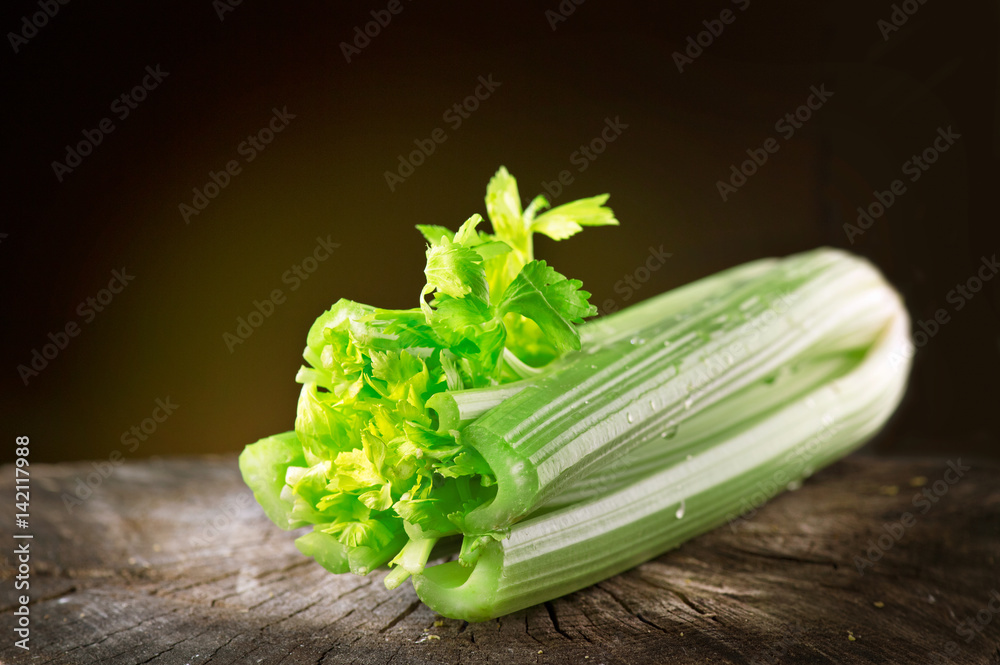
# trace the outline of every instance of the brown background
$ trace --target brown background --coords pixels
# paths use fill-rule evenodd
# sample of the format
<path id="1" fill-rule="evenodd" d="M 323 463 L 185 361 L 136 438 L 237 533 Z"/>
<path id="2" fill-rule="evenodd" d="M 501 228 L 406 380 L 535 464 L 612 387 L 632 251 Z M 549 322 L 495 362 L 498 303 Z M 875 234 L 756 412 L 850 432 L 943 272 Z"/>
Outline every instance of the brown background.
<path id="1" fill-rule="evenodd" d="M 889 2 L 769 3 L 753 0 L 744 12 L 730 1 L 658 4 L 586 1 L 553 30 L 545 14 L 559 3 L 410 3 L 348 64 L 338 46 L 387 3 L 269 3 L 247 0 L 220 19 L 210 0 L 195 2 L 69 3 L 18 52 L 5 52 L 7 210 L 1 231 L 3 394 L 0 420 L 12 449 L 15 434 L 32 436 L 32 461 L 103 458 L 118 449 L 127 457 L 229 451 L 293 425 L 298 385 L 293 382 L 308 326 L 340 296 L 391 308 L 415 306 L 422 282 L 423 244 L 413 224 L 457 225 L 473 212 L 482 212 L 485 183 L 501 163 L 517 177 L 525 200 L 567 168 L 576 178 L 557 203 L 608 191 L 621 228 L 592 230 L 562 243 L 538 240 L 537 253 L 593 291 L 595 300 L 628 304 L 614 285 L 644 262 L 651 246 L 673 255 L 629 301 L 634 302 L 737 263 L 827 245 L 847 247 L 873 259 L 903 293 L 915 319 L 929 319 L 942 306 L 953 315 L 917 356 L 912 386 L 900 413 L 873 448 L 886 453 L 999 456 L 1000 292 L 993 281 L 958 313 L 945 298 L 1000 246 L 996 223 L 998 46 L 997 4 L 927 2 L 885 41 L 876 24 L 893 12 Z M 900 174 L 901 164 L 949 125 L 963 137 L 852 246 L 841 226 Z M 835 94 L 727 203 L 714 184 L 771 135 L 775 121 L 804 102 L 814 84 Z M 297 118 L 187 226 L 177 207 L 236 155 L 237 145 L 283 106 Z M 107 115 L 111 101 L 140 82 L 148 64 L 170 74 L 60 185 L 50 163 Z M 16 370 L 76 315 L 77 305 L 106 284 L 112 270 L 124 266 L 136 279 L 25 387 Z M 275 287 L 289 299 L 232 354 L 221 337 Z M 439 126 L 449 138 L 392 193 L 382 174 Z M 671 56 L 728 6 L 737 18 L 680 74 Z M 341 246 L 298 291 L 289 292 L 281 274 L 311 253 L 319 234 Z M 608 116 L 629 126 L 582 174 L 570 160 L 570 153 L 597 136 Z M 133 452 L 119 438 L 167 396 L 180 408 Z M 455 131 L 441 117 L 491 74 L 502 85 Z M 6 6 L 3 31 L 15 30 L 37 5 L 20 0 Z"/>

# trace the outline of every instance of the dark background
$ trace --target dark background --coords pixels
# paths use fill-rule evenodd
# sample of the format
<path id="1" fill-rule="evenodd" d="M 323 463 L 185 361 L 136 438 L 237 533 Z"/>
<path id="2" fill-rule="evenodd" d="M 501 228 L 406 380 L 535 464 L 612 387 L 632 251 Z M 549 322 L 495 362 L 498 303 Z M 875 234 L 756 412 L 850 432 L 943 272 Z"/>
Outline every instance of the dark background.
<path id="1" fill-rule="evenodd" d="M 308 326 L 340 296 L 386 307 L 414 307 L 423 281 L 423 243 L 413 224 L 456 225 L 483 207 L 486 182 L 501 163 L 511 170 L 528 200 L 566 168 L 575 178 L 556 203 L 608 191 L 621 228 L 592 229 L 561 244 L 539 238 L 536 253 L 593 291 L 596 304 L 612 298 L 621 307 L 741 262 L 830 244 L 871 257 L 903 294 L 916 322 L 945 307 L 951 317 L 917 354 L 911 387 L 900 412 L 872 449 L 891 454 L 999 455 L 1000 280 L 994 280 L 957 312 L 946 295 L 1000 249 L 997 227 L 998 4 L 928 0 L 886 41 L 876 23 L 893 12 L 890 2 L 805 3 L 752 0 L 744 11 L 728 0 L 693 3 L 583 2 L 553 28 L 546 14 L 560 3 L 402 3 L 403 10 L 348 63 L 339 47 L 388 3 L 269 3 L 246 0 L 221 17 L 211 2 L 68 3 L 14 54 L 7 35 L 4 46 L 6 200 L 0 248 L 4 287 L 2 420 L 12 460 L 14 435 L 32 436 L 32 461 L 161 455 L 236 451 L 257 438 L 293 427 L 298 386 L 293 380 Z M 842 226 L 901 174 L 901 165 L 949 126 L 962 137 L 852 245 Z M 814 84 L 835 94 L 725 203 L 715 184 L 774 132 L 775 121 L 805 102 Z M 296 118 L 187 225 L 177 209 L 237 154 L 237 145 L 267 124 L 275 106 Z M 117 128 L 60 183 L 50 165 L 107 116 Z M 250 338 L 230 352 L 222 337 L 276 287 L 288 297 Z M 383 174 L 440 126 L 448 139 L 392 193 Z M 26 387 L 16 371 L 72 320 L 82 330 Z M 671 57 L 728 7 L 736 19 L 681 73 Z M 122 267 L 136 279 L 88 324 L 75 311 Z M 170 75 L 123 121 L 108 108 L 156 65 Z M 608 117 L 629 125 L 583 173 L 570 161 L 572 152 L 598 136 Z M 441 115 L 490 75 L 501 85 L 456 130 Z M 281 275 L 313 252 L 317 236 L 341 245 L 295 292 Z M 628 299 L 614 286 L 661 246 L 673 257 Z M 152 414 L 156 400 L 169 398 L 179 408 L 137 447 L 123 444 L 121 434 Z M 3 32 L 20 31 L 22 17 L 39 11 L 37 3 L 18 0 L 5 4 Z"/>

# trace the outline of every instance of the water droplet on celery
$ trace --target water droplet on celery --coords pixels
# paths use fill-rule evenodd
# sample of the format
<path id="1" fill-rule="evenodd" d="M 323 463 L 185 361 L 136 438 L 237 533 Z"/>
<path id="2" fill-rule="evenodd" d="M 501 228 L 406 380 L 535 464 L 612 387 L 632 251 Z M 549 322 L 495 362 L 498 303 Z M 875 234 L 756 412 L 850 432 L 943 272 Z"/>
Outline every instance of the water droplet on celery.
<path id="1" fill-rule="evenodd" d="M 670 346 L 671 342 L 669 340 L 665 340 L 663 343 L 663 346 L 666 347 Z"/>
<path id="2" fill-rule="evenodd" d="M 639 337 L 634 337 L 630 339 L 630 344 L 635 345 L 639 345 L 644 343 L 645 341 L 643 338 Z"/>
<path id="3" fill-rule="evenodd" d="M 676 518 L 680 519 L 684 518 L 686 505 L 686 500 L 682 500 L 675 514 Z"/>
<path id="4" fill-rule="evenodd" d="M 633 421 L 633 417 L 631 413 L 629 412 L 626 413 L 627 422 L 632 423 Z"/>
<path id="5" fill-rule="evenodd" d="M 678 426 L 672 422 L 668 424 L 668 428 L 661 433 L 661 437 L 668 440 L 673 438 L 677 434 Z"/>
<path id="6" fill-rule="evenodd" d="M 596 365 L 592 364 L 590 365 L 590 369 L 596 369 L 597 367 Z"/>
<path id="7" fill-rule="evenodd" d="M 684 408 L 685 410 L 689 410 L 693 404 L 694 401 L 692 397 L 688 397 L 685 401 L 684 404 Z"/>
<path id="8" fill-rule="evenodd" d="M 654 399 L 650 399 L 649 402 L 650 407 L 652 410 L 656 410 L 657 407 Z"/>

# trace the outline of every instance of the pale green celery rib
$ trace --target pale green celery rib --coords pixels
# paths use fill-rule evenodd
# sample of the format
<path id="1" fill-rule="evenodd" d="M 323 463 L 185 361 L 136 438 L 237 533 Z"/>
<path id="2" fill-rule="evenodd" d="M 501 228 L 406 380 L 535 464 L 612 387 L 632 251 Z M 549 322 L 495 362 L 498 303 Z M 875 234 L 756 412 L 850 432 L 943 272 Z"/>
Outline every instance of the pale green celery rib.
<path id="1" fill-rule="evenodd" d="M 514 374 L 520 378 L 526 378 L 537 375 L 544 368 L 537 368 L 529 365 L 516 356 L 510 348 L 505 347 L 503 353 L 503 360 L 504 366 Z"/>
<path id="2" fill-rule="evenodd" d="M 690 458 L 669 466 L 640 481 L 585 503 L 575 504 L 512 526 L 508 539 L 487 544 L 478 563 L 470 569 L 451 562 L 428 568 L 413 580 L 419 598 L 433 610 L 447 617 L 479 622 L 556 598 L 638 565 L 728 520 L 737 520 L 748 499 L 766 489 L 793 483 L 865 442 L 887 421 L 903 395 L 909 363 L 893 363 L 892 358 L 909 340 L 909 318 L 897 298 L 889 311 L 884 311 L 885 325 L 875 330 L 867 352 L 850 372 L 799 396 L 777 412 L 766 414 L 724 439 L 699 447 Z"/>
<path id="3" fill-rule="evenodd" d="M 409 541 L 402 551 L 399 565 L 412 574 L 418 574 L 423 571 L 433 548 L 438 539 L 436 538 L 426 538 L 415 541 Z"/>
<path id="4" fill-rule="evenodd" d="M 722 402 L 715 404 L 685 421 L 683 427 L 679 426 L 667 430 L 658 437 L 651 438 L 629 453 L 620 457 L 600 472 L 576 478 L 541 506 L 539 510 L 551 511 L 556 508 L 591 500 L 648 476 L 668 466 L 682 462 L 689 455 L 706 446 L 723 441 L 741 426 L 784 408 L 790 400 L 846 373 L 857 361 L 849 354 L 840 353 L 805 363 L 787 376 L 772 382 L 761 381 L 747 387 Z"/>
<path id="5" fill-rule="evenodd" d="M 438 432 L 445 433 L 460 429 L 519 392 L 526 386 L 526 382 L 520 381 L 494 387 L 443 392 L 432 395 L 426 402 L 426 407 L 438 415 Z"/>
<path id="6" fill-rule="evenodd" d="M 819 353 L 824 343 L 857 328 L 843 313 L 859 295 L 883 287 L 881 276 L 867 262 L 837 250 L 822 249 L 766 264 L 749 278 L 680 313 L 656 318 L 656 308 L 646 310 L 647 324 L 630 329 L 630 333 L 593 343 L 588 351 L 538 377 L 524 381 L 523 389 L 464 429 L 461 441 L 477 449 L 494 471 L 498 490 L 495 500 L 470 512 L 465 519 L 467 534 L 503 530 L 556 495 L 576 478 L 600 472 L 613 460 L 744 387 L 771 375 L 780 367 Z M 723 359 L 719 372 L 710 375 L 701 366 L 706 359 Z"/>
<path id="7" fill-rule="evenodd" d="M 660 438 L 652 437 L 629 453 L 620 457 L 599 472 L 576 477 L 541 507 L 546 509 L 589 499 L 641 478 L 684 457 L 692 448 L 722 437 L 745 422 L 782 407 L 797 396 L 835 379 L 853 367 L 856 360 L 849 351 L 861 349 L 870 341 L 872 329 L 877 329 L 885 307 L 891 307 L 893 296 L 883 288 L 877 288 L 854 296 L 839 312 L 846 320 L 836 329 L 836 334 L 823 338 L 810 350 L 804 362 L 780 367 L 773 381 L 757 381 L 674 426 L 663 430 Z"/>
<path id="8" fill-rule="evenodd" d="M 580 326 L 581 341 L 584 348 L 596 342 L 607 342 L 628 335 L 647 324 L 650 317 L 658 318 L 680 312 L 721 291 L 729 290 L 769 270 L 779 260 L 767 257 L 730 268 L 632 305 L 616 312 L 587 322 Z"/>

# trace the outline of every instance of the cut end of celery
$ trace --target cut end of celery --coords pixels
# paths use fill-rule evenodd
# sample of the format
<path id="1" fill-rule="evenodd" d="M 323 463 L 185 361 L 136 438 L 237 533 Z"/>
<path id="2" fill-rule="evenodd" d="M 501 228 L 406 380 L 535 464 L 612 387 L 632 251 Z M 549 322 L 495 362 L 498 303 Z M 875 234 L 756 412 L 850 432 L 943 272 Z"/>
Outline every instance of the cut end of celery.
<path id="1" fill-rule="evenodd" d="M 422 574 L 413 577 L 414 589 L 423 603 L 442 616 L 472 622 L 482 622 L 506 613 L 495 601 L 498 580 L 502 566 L 503 553 L 500 547 L 494 544 L 484 547 L 484 552 L 474 567 L 465 567 L 453 561 L 426 568 Z"/>
<path id="2" fill-rule="evenodd" d="M 384 578 L 384 585 L 389 591 L 397 588 L 411 576 L 411 573 L 401 566 L 397 566 Z"/>
<path id="3" fill-rule="evenodd" d="M 473 423 L 463 431 L 463 442 L 481 454 L 496 476 L 497 494 L 492 500 L 474 509 L 465 516 L 462 530 L 467 533 L 488 533 L 502 530 L 510 526 L 511 515 L 522 515 L 527 511 L 538 492 L 539 480 L 535 465 L 528 463 L 514 452 L 503 438 Z"/>

